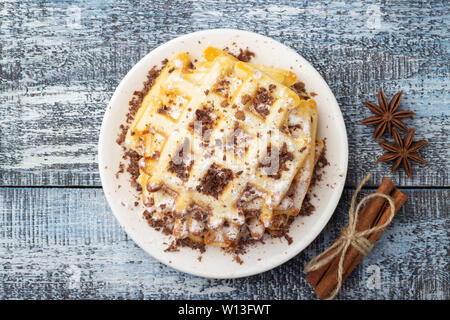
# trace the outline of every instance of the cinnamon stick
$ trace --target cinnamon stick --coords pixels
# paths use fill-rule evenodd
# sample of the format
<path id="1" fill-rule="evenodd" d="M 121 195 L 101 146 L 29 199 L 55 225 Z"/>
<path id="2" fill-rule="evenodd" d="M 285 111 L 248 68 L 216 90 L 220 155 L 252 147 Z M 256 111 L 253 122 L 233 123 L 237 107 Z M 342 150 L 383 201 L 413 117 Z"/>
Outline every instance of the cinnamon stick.
<path id="1" fill-rule="evenodd" d="M 391 196 L 394 200 L 394 201 L 396 208 L 395 212 L 396 214 L 399 210 L 405 203 L 407 199 L 407 196 L 400 191 L 396 187 L 391 195 Z M 376 225 L 381 225 L 385 223 L 388 219 L 390 215 L 390 211 L 389 206 L 388 206 L 379 217 L 378 221 L 377 219 Z M 368 240 L 372 243 L 376 242 L 381 235 L 383 231 L 384 230 L 380 230 L 380 231 L 373 233 L 369 235 Z"/>
<path id="2" fill-rule="evenodd" d="M 371 227 L 380 212 L 383 208 L 385 204 L 385 199 L 381 198 L 374 198 L 369 201 L 359 213 L 356 228 L 357 231 L 362 231 L 367 229 Z M 308 273 L 306 277 L 307 282 L 312 286 L 316 287 L 323 277 L 325 275 L 332 265 L 331 263 L 316 270 Z M 377 190 L 378 193 L 382 193 L 388 195 L 394 190 L 394 185 L 391 179 L 385 177 Z M 334 253 L 334 251 L 330 251 L 325 257 L 326 257 Z"/>
<path id="3" fill-rule="evenodd" d="M 336 286 L 337 284 L 338 265 L 340 256 L 337 256 L 330 264 L 330 266 L 319 282 L 316 286 L 315 292 L 319 297 L 323 299 L 329 296 Z M 348 277 L 363 257 L 361 253 L 352 247 L 350 247 L 346 253 L 343 266 L 344 266 L 343 281 Z M 373 220 L 373 224 L 366 227 L 365 229 L 384 224 L 387 221 L 390 215 L 390 210 L 389 206 L 384 206 L 384 210 L 380 214 L 375 216 Z M 395 190 L 390 194 L 394 201 L 395 205 L 395 214 L 398 212 L 402 205 L 406 202 L 407 196 L 397 189 L 393 189 Z M 368 239 L 373 245 L 383 232 L 381 230 L 370 235 L 369 235 Z M 385 200 L 381 199 L 384 204 Z M 366 206 L 370 205 L 370 201 Z"/>

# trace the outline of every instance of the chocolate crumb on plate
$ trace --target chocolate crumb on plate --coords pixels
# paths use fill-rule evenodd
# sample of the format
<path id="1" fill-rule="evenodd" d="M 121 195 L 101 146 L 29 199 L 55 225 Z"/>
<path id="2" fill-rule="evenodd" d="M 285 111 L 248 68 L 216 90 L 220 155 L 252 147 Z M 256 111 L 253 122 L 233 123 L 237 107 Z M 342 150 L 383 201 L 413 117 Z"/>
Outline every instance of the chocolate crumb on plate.
<path id="1" fill-rule="evenodd" d="M 143 190 L 137 180 L 139 173 L 139 161 L 141 157 L 137 152 L 127 149 L 124 145 L 127 132 L 143 100 L 150 90 L 161 70 L 154 66 L 149 72 L 146 80 L 141 91 L 135 91 L 129 105 L 125 123 L 120 126 L 120 132 L 116 142 L 122 146 L 124 153 L 122 158 L 129 161 L 127 168 L 121 161 L 117 176 L 125 171 L 131 175 L 130 184 L 140 192 Z M 243 171 L 234 172 L 227 168 L 223 168 L 213 162 L 195 188 L 200 192 L 218 199 L 222 192 L 235 177 L 241 175 Z M 239 255 L 243 254 L 248 247 L 264 242 L 264 237 L 284 237 L 290 246 L 294 240 L 287 233 L 294 218 L 289 218 L 276 232 L 264 235 L 261 239 L 252 239 L 248 234 L 244 233 L 240 241 L 234 246 L 224 249 L 224 251 L 233 255 L 233 260 L 240 264 L 244 263 Z M 241 101 L 247 111 L 256 111 L 263 119 L 269 115 L 271 106 L 275 100 L 272 94 L 276 93 L 277 86 L 272 84 L 265 88 L 261 87 L 257 89 L 254 97 L 247 95 L 242 96 Z M 142 213 L 144 218 L 150 226 L 166 235 L 172 235 L 173 229 L 174 217 L 169 214 L 162 217 L 156 216 L 150 209 L 153 204 Z M 221 120 L 205 106 L 205 108 L 196 110 L 194 115 L 202 124 L 198 131 L 193 133 L 201 134 L 204 140 L 208 129 L 214 128 L 215 122 Z M 206 251 L 206 245 L 202 242 L 196 242 L 189 238 L 173 240 L 164 251 L 169 252 L 179 251 L 181 247 L 187 247 L 198 250 L 202 253 Z M 271 175 L 276 179 L 281 177 L 281 171 L 287 170 L 286 162 L 293 159 L 292 153 L 287 150 L 287 145 L 283 144 L 278 152 L 280 159 L 278 171 Z M 233 114 L 237 120 L 244 121 L 247 114 L 241 110 L 238 100 L 231 107 L 226 99 L 220 105 Z M 226 78 L 222 78 L 215 89 L 210 89 L 225 96 L 228 94 L 230 83 Z M 233 55 L 241 61 L 248 62 L 256 55 L 247 48 L 244 50 L 239 48 L 239 54 Z M 300 215 L 309 215 L 316 209 L 309 202 L 311 196 L 307 195 L 303 204 Z M 183 178 L 185 173 L 189 174 L 191 163 L 182 163 L 186 166 L 179 170 L 174 167 L 172 171 Z M 317 167 L 322 167 L 328 163 L 325 159 L 320 159 L 316 167 L 313 182 L 322 178 L 316 174 Z M 300 82 L 294 85 L 295 90 L 301 92 L 303 96 L 307 96 L 304 84 Z M 198 255 L 197 261 L 202 262 L 202 255 Z M 134 206 L 138 208 L 139 202 L 134 200 Z M 211 93 L 207 90 L 203 93 L 207 96 Z M 173 68 L 168 72 L 174 72 Z M 215 96 L 210 94 L 211 99 Z M 168 111 L 163 108 L 162 112 Z M 268 154 L 270 159 L 270 150 Z"/>
<path id="2" fill-rule="evenodd" d="M 117 171 L 115 175 L 116 179 L 118 179 L 120 174 L 124 172 L 124 164 L 121 162 L 120 162 L 118 171 Z"/>
<path id="3" fill-rule="evenodd" d="M 253 98 L 250 95 L 246 94 L 242 96 L 241 98 L 241 102 L 244 106 L 245 105 Z"/>
<path id="4" fill-rule="evenodd" d="M 201 254 L 202 253 L 206 252 L 206 246 L 204 243 L 196 242 L 194 241 L 189 238 L 184 238 L 186 239 L 179 239 L 177 242 L 178 245 L 182 247 L 188 247 L 194 250 L 198 250 Z"/>
<path id="5" fill-rule="evenodd" d="M 306 100 L 310 98 L 310 97 L 306 91 L 305 85 L 303 82 L 299 81 L 295 83 L 291 88 L 292 89 L 297 93 L 300 98 Z"/>
<path id="6" fill-rule="evenodd" d="M 255 58 L 255 53 L 249 50 L 248 47 L 245 50 L 239 49 L 240 51 L 239 56 L 238 54 L 237 59 L 244 62 L 249 62 L 254 56 Z"/>
<path id="7" fill-rule="evenodd" d="M 327 166 L 329 166 L 329 162 L 326 158 L 326 142 L 323 151 L 316 164 L 310 184 L 308 192 L 305 197 L 303 201 L 301 209 L 298 215 L 301 216 L 309 216 L 314 212 L 316 208 L 311 202 L 311 191 L 317 183 L 322 180 L 323 174 L 323 169 Z"/>

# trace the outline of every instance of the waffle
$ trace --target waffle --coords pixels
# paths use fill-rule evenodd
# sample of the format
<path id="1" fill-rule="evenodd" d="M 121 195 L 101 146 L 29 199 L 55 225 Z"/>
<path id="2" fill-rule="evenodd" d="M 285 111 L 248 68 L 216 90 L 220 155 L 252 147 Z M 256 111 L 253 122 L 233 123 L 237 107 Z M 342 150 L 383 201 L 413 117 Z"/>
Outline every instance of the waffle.
<path id="1" fill-rule="evenodd" d="M 296 83 L 296 76 L 291 72 L 270 67 L 242 62 L 220 50 L 210 47 L 204 50 L 205 60 L 192 69 L 187 53 L 179 53 L 168 62 L 144 99 L 127 134 L 125 141 L 128 147 L 138 152 L 142 157 L 139 163 L 140 173 L 138 180 L 142 187 L 143 204 L 151 209 L 152 219 L 162 221 L 178 239 L 190 238 L 195 241 L 222 247 L 235 246 L 246 231 L 255 240 L 263 236 L 265 230 L 278 230 L 289 217 L 298 213 L 305 193 L 308 188 L 314 166 L 317 120 L 317 107 L 314 99 L 302 100 L 288 87 Z"/>

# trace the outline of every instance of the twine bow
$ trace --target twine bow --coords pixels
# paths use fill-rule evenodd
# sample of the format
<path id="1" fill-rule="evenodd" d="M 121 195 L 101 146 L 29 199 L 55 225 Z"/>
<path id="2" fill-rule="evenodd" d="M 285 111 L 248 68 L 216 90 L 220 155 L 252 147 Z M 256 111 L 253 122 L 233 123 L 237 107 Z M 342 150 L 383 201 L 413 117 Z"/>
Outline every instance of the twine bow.
<path id="1" fill-rule="evenodd" d="M 388 226 L 394 217 L 395 213 L 395 205 L 394 200 L 390 196 L 380 193 L 373 193 L 363 198 L 358 204 L 355 211 L 355 205 L 356 199 L 363 185 L 370 179 L 371 175 L 369 173 L 360 183 L 353 194 L 349 211 L 349 222 L 348 226 L 344 227 L 339 238 L 326 250 L 314 258 L 307 264 L 305 268 L 307 272 L 315 271 L 332 261 L 336 256 L 341 255 L 339 260 L 338 269 L 337 284 L 335 288 L 331 293 L 327 300 L 333 299 L 339 291 L 342 285 L 344 271 L 343 266 L 346 253 L 348 249 L 351 245 L 363 255 L 367 255 L 374 245 L 366 238 L 371 234 L 383 229 Z M 376 197 L 380 197 L 384 198 L 389 202 L 390 208 L 390 216 L 384 224 L 358 232 L 356 231 L 357 219 L 361 207 L 366 201 Z M 328 256 L 323 256 L 327 255 L 331 250 L 335 251 Z"/>

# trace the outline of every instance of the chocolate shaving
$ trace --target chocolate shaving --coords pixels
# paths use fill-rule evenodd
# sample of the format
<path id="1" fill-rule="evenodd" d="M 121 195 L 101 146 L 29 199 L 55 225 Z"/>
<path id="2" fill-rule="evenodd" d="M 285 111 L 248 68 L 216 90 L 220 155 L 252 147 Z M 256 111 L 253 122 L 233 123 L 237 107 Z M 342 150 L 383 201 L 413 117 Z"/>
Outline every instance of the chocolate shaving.
<path id="1" fill-rule="evenodd" d="M 285 232 L 284 237 L 287 241 L 288 243 L 288 245 L 291 245 L 293 242 L 293 238 L 291 237 L 286 233 Z"/>
<path id="2" fill-rule="evenodd" d="M 229 47 L 226 47 L 222 49 L 224 51 L 241 61 L 244 62 L 249 62 L 254 56 L 255 58 L 255 53 L 249 50 L 248 47 L 244 50 L 241 48 L 239 48 L 239 54 L 235 54 L 231 52 Z"/>
<path id="3" fill-rule="evenodd" d="M 293 89 L 301 99 L 306 100 L 310 98 L 306 91 L 304 82 L 298 81 L 290 88 Z"/>
<path id="4" fill-rule="evenodd" d="M 236 254 L 236 255 L 233 256 L 233 260 L 241 265 L 243 264 L 243 260 L 239 257 L 240 256 Z"/>
<path id="5" fill-rule="evenodd" d="M 242 110 L 238 110 L 237 112 L 236 110 L 235 117 L 235 118 L 239 120 L 244 121 L 246 117 L 245 118 L 245 114 Z"/>
<path id="6" fill-rule="evenodd" d="M 119 168 L 115 175 L 116 179 L 118 179 L 120 174 L 124 172 L 124 165 L 122 162 L 119 164 Z"/>
<path id="7" fill-rule="evenodd" d="M 139 165 L 140 155 L 136 152 L 132 150 L 128 150 L 123 144 L 124 144 L 129 126 L 132 122 L 144 98 L 151 89 L 156 79 L 162 71 L 155 66 L 153 66 L 149 71 L 147 75 L 147 80 L 143 84 L 143 88 L 139 91 L 134 91 L 132 99 L 129 102 L 129 108 L 126 117 L 125 124 L 121 124 L 119 128 L 119 134 L 116 143 L 120 145 L 124 151 L 123 160 L 129 159 L 126 172 L 131 174 L 130 182 L 131 186 L 140 192 L 142 189 L 137 180 L 139 173 Z M 162 61 L 163 68 L 167 64 L 168 60 L 166 59 Z M 120 171 L 119 174 L 124 171 Z"/>
<path id="8" fill-rule="evenodd" d="M 213 163 L 196 188 L 199 192 L 218 198 L 235 175 L 230 169 L 222 168 Z M 149 71 L 143 90 L 134 92 L 127 115 L 126 122 L 120 126 L 120 133 L 117 139 L 118 144 L 123 145 L 129 127 L 145 96 L 151 88 L 160 71 L 154 67 Z M 270 112 L 269 108 L 275 100 L 269 93 L 276 89 L 276 85 L 269 85 L 268 89 L 259 87 L 251 106 L 263 117 L 267 116 Z M 172 234 L 173 222 L 171 215 L 165 215 L 159 219 L 154 219 L 151 212 L 145 209 L 143 216 L 150 226 L 168 235 Z M 131 175 L 131 184 L 141 192 L 141 186 L 135 181 L 139 175 L 139 154 L 132 150 L 128 150 L 123 146 L 124 152 L 123 159 L 128 159 L 130 163 L 126 169 Z M 248 230 L 244 230 L 242 237 L 236 245 L 226 249 L 226 251 L 235 254 L 235 261 L 242 263 L 237 254 L 245 253 L 245 248 L 257 243 L 264 243 L 263 239 L 255 240 L 249 236 Z M 193 162 L 181 161 L 177 163 L 172 159 L 169 164 L 168 170 L 175 173 L 180 179 L 187 180 Z M 214 120 L 211 116 L 212 109 L 207 108 L 196 111 L 196 120 L 201 121 L 201 135 L 204 136 L 206 131 L 214 126 Z M 205 244 L 188 238 L 175 240 L 165 251 L 178 251 L 180 246 L 193 248 L 205 252 Z M 287 170 L 286 162 L 293 160 L 293 154 L 287 151 L 287 145 L 283 144 L 281 150 L 276 150 L 279 155 L 279 164 L 278 172 L 267 174 L 277 179 L 281 177 L 280 171 Z M 206 223 L 210 211 L 191 207 L 188 212 L 193 219 Z M 283 236 L 290 244 L 294 240 L 286 234 L 293 219 L 289 219 L 287 223 L 281 224 L 279 230 L 270 235 L 276 237 Z M 311 186 L 322 177 L 316 172 L 328 163 L 322 155 L 317 165 Z M 309 201 L 308 194 L 303 204 L 300 215 L 311 214 L 314 208 Z M 243 61 L 249 61 L 255 54 L 249 51 L 240 49 L 239 59 Z M 259 217 L 260 210 L 246 210 L 244 213 L 246 217 Z M 222 79 L 218 87 L 219 91 L 226 91 L 230 81 Z M 245 113 L 241 111 L 235 111 L 235 117 L 239 120 L 245 120 Z M 248 95 L 244 95 L 241 101 L 245 106 L 253 99 Z M 304 86 L 300 82 L 293 86 L 305 94 Z M 183 159 L 184 152 L 182 147 L 177 152 L 176 157 Z M 271 151 L 268 147 L 266 158 L 271 160 Z M 122 162 L 119 166 L 118 174 L 124 171 Z M 260 164 L 260 168 L 268 166 Z M 168 111 L 163 106 L 162 111 Z M 248 193 L 253 191 L 245 189 Z M 208 95 L 209 91 L 204 93 Z"/>
<path id="9" fill-rule="evenodd" d="M 168 110 L 169 112 L 170 108 L 165 105 L 161 106 L 163 107 L 157 109 L 157 112 L 161 114 L 166 114 Z"/>
<path id="10" fill-rule="evenodd" d="M 281 175 L 281 171 L 289 170 L 287 169 L 286 162 L 294 160 L 294 155 L 287 150 L 287 145 L 285 142 L 280 150 L 276 147 L 269 145 L 267 148 L 267 152 L 261 161 L 258 167 L 263 169 L 270 178 L 276 179 L 280 179 Z M 276 165 L 276 161 L 278 161 L 278 166 Z"/>
<path id="11" fill-rule="evenodd" d="M 213 109 L 209 107 L 201 109 L 197 109 L 195 112 L 195 117 L 194 122 L 192 122 L 189 126 L 190 129 L 194 131 L 195 130 L 202 137 L 204 141 L 209 141 L 211 131 L 213 127 L 215 122 L 213 118 L 211 117 L 212 111 Z M 200 128 L 198 128 L 198 124 L 200 124 Z"/>
<path id="12" fill-rule="evenodd" d="M 235 123 L 235 127 L 234 130 L 227 140 L 227 148 L 228 150 L 233 152 L 237 157 L 242 157 L 248 150 L 249 146 L 249 142 L 252 138 L 250 135 L 239 127 L 238 123 Z M 245 116 L 244 114 L 244 118 L 245 120 Z"/>
<path id="13" fill-rule="evenodd" d="M 129 104 L 130 108 L 126 116 L 126 123 L 130 124 L 134 119 L 136 113 L 141 105 L 143 100 L 152 87 L 156 79 L 159 75 L 162 69 L 159 69 L 154 65 L 147 75 L 147 80 L 143 84 L 143 88 L 139 91 L 134 91 L 133 95 L 134 97 L 130 100 Z"/>
<path id="14" fill-rule="evenodd" d="M 202 208 L 196 205 L 192 205 L 188 207 L 187 212 L 193 219 L 198 221 L 201 222 L 206 222 L 210 213 Z"/>
<path id="15" fill-rule="evenodd" d="M 118 145 L 122 145 L 124 142 L 126 138 L 127 132 L 129 127 L 128 125 L 126 126 L 123 124 L 121 124 L 119 128 L 120 129 L 119 134 L 116 140 L 116 142 Z"/>

